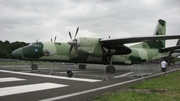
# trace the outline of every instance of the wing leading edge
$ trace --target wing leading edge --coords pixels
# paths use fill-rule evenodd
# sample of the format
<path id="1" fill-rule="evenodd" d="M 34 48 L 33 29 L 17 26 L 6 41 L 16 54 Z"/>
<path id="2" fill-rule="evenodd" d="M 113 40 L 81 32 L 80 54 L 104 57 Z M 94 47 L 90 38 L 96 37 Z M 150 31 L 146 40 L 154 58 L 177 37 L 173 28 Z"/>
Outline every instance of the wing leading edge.
<path id="1" fill-rule="evenodd" d="M 99 41 L 103 44 L 110 45 L 114 44 L 112 45 L 121 45 L 131 43 L 141 42 L 146 41 L 156 40 L 160 40 L 175 39 L 179 39 L 180 37 L 180 35 L 155 35 L 153 36 L 149 36 L 135 37 L 124 38 L 112 39 L 102 39 Z"/>
<path id="2" fill-rule="evenodd" d="M 150 45 L 150 44 L 156 45 L 156 42 L 159 40 L 161 43 L 161 47 L 158 48 L 164 48 L 165 46 L 165 40 L 170 39 L 176 39 L 180 38 L 180 35 L 166 35 L 166 21 L 165 21 L 161 19 L 159 19 L 157 25 L 155 29 L 154 34 L 153 36 L 147 36 L 131 37 L 125 38 L 109 39 L 102 39 L 99 41 L 103 44 L 108 45 L 121 45 L 130 43 L 143 42 L 144 42 Z M 150 46 L 154 47 L 152 45 Z"/>

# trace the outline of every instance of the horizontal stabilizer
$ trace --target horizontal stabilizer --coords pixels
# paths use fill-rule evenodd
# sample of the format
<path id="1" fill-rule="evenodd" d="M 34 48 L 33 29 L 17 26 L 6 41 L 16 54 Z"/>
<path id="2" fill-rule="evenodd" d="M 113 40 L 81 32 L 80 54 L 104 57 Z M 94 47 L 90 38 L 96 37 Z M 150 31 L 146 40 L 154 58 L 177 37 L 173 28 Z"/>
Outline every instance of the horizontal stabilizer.
<path id="1" fill-rule="evenodd" d="M 180 52 L 180 45 L 176 45 L 178 46 L 175 46 L 163 48 L 161 50 L 173 51 L 174 53 L 174 51 L 179 52 Z"/>

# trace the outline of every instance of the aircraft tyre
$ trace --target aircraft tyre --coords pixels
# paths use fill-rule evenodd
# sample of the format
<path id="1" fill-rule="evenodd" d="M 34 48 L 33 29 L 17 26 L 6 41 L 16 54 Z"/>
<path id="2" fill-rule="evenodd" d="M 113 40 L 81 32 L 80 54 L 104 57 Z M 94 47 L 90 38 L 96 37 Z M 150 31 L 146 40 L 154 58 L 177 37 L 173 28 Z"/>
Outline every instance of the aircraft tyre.
<path id="1" fill-rule="evenodd" d="M 79 69 L 83 70 L 86 69 L 86 65 L 79 65 Z"/>
<path id="2" fill-rule="evenodd" d="M 39 67 L 35 64 L 32 64 L 31 67 L 32 70 L 37 70 L 38 68 Z"/>
<path id="3" fill-rule="evenodd" d="M 108 65 L 106 68 L 106 72 L 109 73 L 115 73 L 115 67 L 113 66 Z"/>
<path id="4" fill-rule="evenodd" d="M 70 70 L 67 71 L 67 76 L 70 77 L 74 76 L 73 75 L 73 72 Z"/>

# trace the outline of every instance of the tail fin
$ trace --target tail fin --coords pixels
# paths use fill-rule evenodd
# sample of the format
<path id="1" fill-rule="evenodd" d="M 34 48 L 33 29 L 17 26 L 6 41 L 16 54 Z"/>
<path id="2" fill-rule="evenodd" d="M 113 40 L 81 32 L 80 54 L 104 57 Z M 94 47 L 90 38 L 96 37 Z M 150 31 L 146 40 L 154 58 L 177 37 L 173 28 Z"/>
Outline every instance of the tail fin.
<path id="1" fill-rule="evenodd" d="M 165 40 L 151 40 L 153 41 L 148 41 L 143 43 L 143 47 L 145 43 L 146 45 L 150 47 L 147 48 L 156 49 L 160 49 L 165 47 Z M 154 35 L 166 35 L 166 21 L 165 21 L 161 19 L 160 20 L 159 18 L 158 23 L 155 30 Z M 142 48 L 146 48 L 148 47 L 144 47 Z"/>
<path id="2" fill-rule="evenodd" d="M 153 40 L 149 41 L 143 42 L 142 43 L 134 45 L 135 46 L 130 46 L 132 47 L 136 47 L 136 48 L 140 47 L 148 49 L 148 48 L 151 49 L 160 49 L 165 47 L 165 40 Z M 166 21 L 165 21 L 161 19 L 160 20 L 159 18 L 158 23 L 155 30 L 154 35 L 166 35 Z"/>
<path id="3" fill-rule="evenodd" d="M 158 23 L 155 30 L 154 35 L 166 35 L 166 21 L 165 21 L 161 19 L 160 20 L 159 18 Z"/>

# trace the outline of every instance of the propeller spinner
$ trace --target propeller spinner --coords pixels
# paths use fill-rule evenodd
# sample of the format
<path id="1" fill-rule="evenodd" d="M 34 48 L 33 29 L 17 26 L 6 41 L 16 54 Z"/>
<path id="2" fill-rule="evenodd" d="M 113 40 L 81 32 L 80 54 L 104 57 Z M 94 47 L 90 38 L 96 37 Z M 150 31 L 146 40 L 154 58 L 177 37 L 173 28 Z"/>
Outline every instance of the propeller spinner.
<path id="1" fill-rule="evenodd" d="M 71 39 L 71 41 L 67 42 L 70 46 L 71 45 L 69 52 L 69 55 L 71 53 L 73 46 L 77 54 L 77 47 L 78 49 L 77 45 L 77 41 L 76 37 L 79 29 L 79 27 L 78 27 L 75 34 L 74 39 L 72 39 L 71 32 L 69 32 L 69 35 Z"/>

